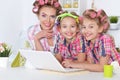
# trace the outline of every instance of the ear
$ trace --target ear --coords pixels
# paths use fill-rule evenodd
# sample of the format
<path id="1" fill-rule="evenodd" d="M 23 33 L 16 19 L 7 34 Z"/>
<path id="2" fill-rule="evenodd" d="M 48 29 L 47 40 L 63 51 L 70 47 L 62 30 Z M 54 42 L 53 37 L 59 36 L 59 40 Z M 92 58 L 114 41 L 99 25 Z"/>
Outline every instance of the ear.
<path id="1" fill-rule="evenodd" d="M 99 30 L 99 31 L 97 32 L 102 33 L 104 29 L 102 25 L 101 27 L 100 25 Z"/>
<path id="2" fill-rule="evenodd" d="M 57 26 L 58 33 L 59 31 L 61 34 L 61 30 L 60 26 Z"/>
<path id="3" fill-rule="evenodd" d="M 77 32 L 80 32 L 80 28 L 79 29 L 78 27 Z"/>
<path id="4" fill-rule="evenodd" d="M 36 14 L 36 15 L 39 21 L 39 14 Z"/>
<path id="5" fill-rule="evenodd" d="M 77 32 L 80 32 L 80 27 L 81 26 L 77 27 Z"/>

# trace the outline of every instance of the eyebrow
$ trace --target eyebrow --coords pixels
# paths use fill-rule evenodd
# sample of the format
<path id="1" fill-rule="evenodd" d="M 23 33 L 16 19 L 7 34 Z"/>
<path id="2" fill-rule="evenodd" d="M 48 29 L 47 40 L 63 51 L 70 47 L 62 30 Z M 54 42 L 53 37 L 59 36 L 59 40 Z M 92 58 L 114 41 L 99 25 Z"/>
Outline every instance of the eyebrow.
<path id="1" fill-rule="evenodd" d="M 41 12 L 41 14 L 48 15 L 44 12 Z M 53 15 L 49 15 L 52 16 L 56 16 L 56 14 L 51 14 Z"/>

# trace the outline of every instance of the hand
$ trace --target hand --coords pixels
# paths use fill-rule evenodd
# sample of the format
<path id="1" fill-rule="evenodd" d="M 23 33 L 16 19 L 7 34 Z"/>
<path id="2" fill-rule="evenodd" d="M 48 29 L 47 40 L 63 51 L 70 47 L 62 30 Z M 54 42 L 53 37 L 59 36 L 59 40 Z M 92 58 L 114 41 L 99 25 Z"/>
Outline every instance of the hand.
<path id="1" fill-rule="evenodd" d="M 107 64 L 108 64 L 110 57 L 111 56 L 107 55 L 104 57 L 100 57 L 100 64 L 104 64 L 102 65 Z"/>
<path id="2" fill-rule="evenodd" d="M 40 40 L 42 38 L 51 38 L 53 35 L 53 31 L 51 30 L 43 30 L 39 32 L 35 35 L 36 40 L 37 39 Z"/>
<path id="3" fill-rule="evenodd" d="M 66 59 L 62 62 L 62 66 L 66 68 L 71 68 L 72 66 L 73 61 L 70 59 Z"/>

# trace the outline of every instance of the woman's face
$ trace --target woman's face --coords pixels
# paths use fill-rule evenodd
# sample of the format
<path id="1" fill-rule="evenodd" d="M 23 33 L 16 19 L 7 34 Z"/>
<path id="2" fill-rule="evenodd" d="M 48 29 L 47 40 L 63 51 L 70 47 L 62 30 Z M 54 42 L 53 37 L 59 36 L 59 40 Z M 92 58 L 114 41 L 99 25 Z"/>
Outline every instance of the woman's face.
<path id="1" fill-rule="evenodd" d="M 49 30 L 53 28 L 55 22 L 56 16 L 56 9 L 55 9 L 51 7 L 45 6 L 41 8 L 38 15 L 38 18 L 40 21 L 41 28 L 44 30 Z"/>

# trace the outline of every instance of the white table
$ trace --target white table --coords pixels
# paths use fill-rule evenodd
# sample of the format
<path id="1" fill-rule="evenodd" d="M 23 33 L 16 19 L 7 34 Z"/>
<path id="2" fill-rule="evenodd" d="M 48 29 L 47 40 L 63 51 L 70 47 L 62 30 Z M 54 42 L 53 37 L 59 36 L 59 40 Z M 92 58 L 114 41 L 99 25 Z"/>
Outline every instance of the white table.
<path id="1" fill-rule="evenodd" d="M 0 80 L 119 80 L 120 78 L 120 74 L 114 74 L 112 78 L 104 78 L 103 76 L 103 72 L 90 72 L 84 71 L 86 72 L 81 72 L 65 73 L 55 72 L 51 71 L 39 70 L 32 69 L 18 68 L 0 68 Z"/>

